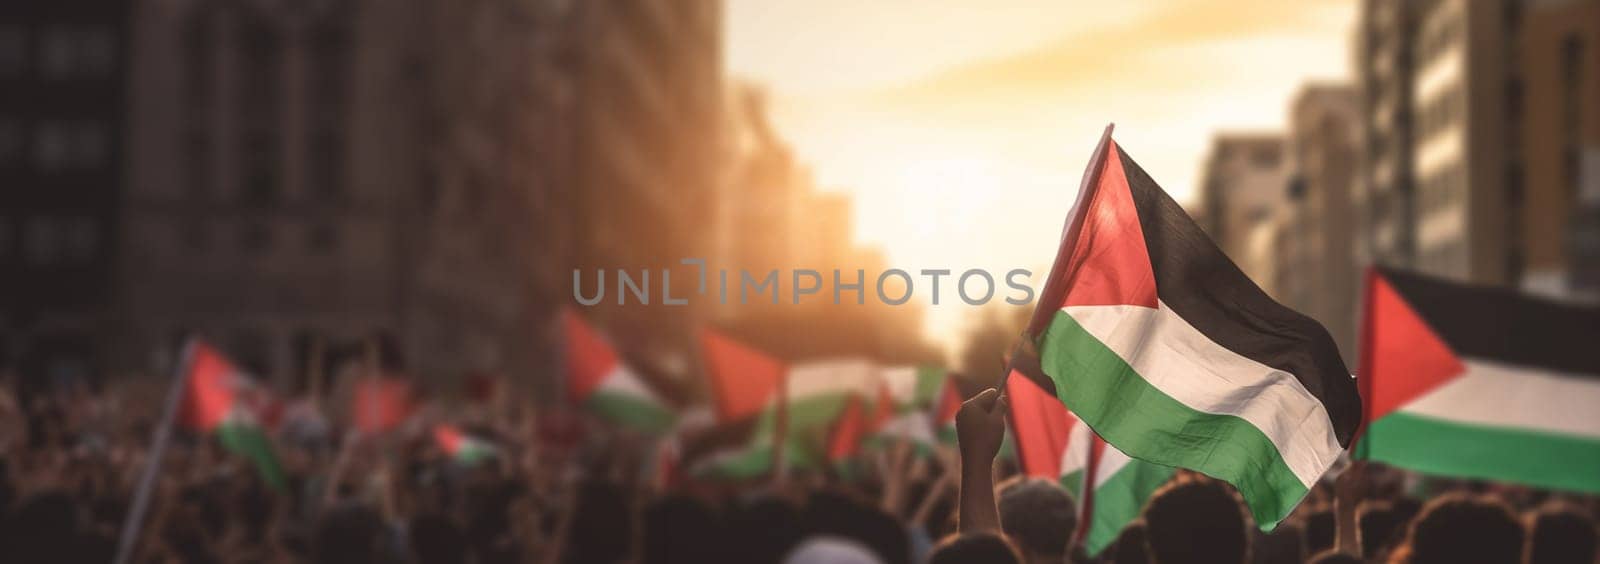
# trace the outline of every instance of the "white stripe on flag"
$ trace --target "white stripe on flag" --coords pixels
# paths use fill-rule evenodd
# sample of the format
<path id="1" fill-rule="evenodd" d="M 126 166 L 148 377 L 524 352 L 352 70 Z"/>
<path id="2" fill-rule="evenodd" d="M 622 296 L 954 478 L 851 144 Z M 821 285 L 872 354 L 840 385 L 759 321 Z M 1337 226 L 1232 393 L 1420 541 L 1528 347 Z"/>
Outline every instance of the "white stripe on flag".
<path id="1" fill-rule="evenodd" d="M 1240 417 L 1258 429 L 1273 443 L 1289 468 L 1309 490 L 1342 451 L 1325 407 L 1291 374 L 1267 366 L 1222 347 L 1162 304 L 1156 309 L 1130 305 L 1063 307 L 1064 311 L 1134 369 L 1147 382 L 1184 405 L 1201 412 Z"/>

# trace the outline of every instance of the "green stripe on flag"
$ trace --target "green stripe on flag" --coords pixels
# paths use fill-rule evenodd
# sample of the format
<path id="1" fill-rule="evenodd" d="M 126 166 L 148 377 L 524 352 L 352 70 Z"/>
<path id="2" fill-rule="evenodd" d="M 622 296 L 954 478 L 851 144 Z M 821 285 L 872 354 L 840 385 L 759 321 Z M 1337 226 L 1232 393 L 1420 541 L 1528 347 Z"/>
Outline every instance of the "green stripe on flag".
<path id="1" fill-rule="evenodd" d="M 274 452 L 271 442 L 260 427 L 255 424 L 228 419 L 223 421 L 216 429 L 216 435 L 223 446 L 231 452 L 251 460 L 255 465 L 263 481 L 276 490 L 284 490 L 287 486 L 287 480 Z"/>
<path id="2" fill-rule="evenodd" d="M 1086 550 L 1090 556 L 1095 556 L 1114 542 L 1128 524 L 1139 517 L 1145 504 L 1150 496 L 1176 473 L 1176 468 L 1133 459 L 1095 488 L 1090 528 L 1085 538 Z"/>
<path id="3" fill-rule="evenodd" d="M 1457 477 L 1510 481 L 1543 488 L 1600 494 L 1600 440 L 1515 428 L 1468 424 L 1399 411 L 1385 416 L 1372 423 L 1360 445 L 1370 459 L 1425 473 Z"/>
<path id="4" fill-rule="evenodd" d="M 669 431 L 675 418 L 671 411 L 648 399 L 626 394 L 612 392 L 600 388 L 586 400 L 586 407 L 607 420 L 647 433 L 658 434 Z"/>
<path id="5" fill-rule="evenodd" d="M 1149 383 L 1115 353 L 1088 332 L 1068 314 L 1059 310 L 1041 338 L 1042 367 L 1054 382 L 1060 400 L 1108 442 L 1134 457 L 1163 465 L 1188 468 L 1231 483 L 1239 490 L 1259 525 L 1268 530 L 1287 515 L 1309 491 L 1283 459 L 1270 439 L 1260 430 L 1238 416 L 1206 413 L 1190 408 Z"/>

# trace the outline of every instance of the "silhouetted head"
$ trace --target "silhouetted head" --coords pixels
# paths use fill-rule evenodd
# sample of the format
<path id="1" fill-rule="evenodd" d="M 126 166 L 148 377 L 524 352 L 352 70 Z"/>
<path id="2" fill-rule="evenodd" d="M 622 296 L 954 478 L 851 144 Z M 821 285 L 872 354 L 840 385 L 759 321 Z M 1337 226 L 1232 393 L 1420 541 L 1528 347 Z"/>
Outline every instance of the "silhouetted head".
<path id="1" fill-rule="evenodd" d="M 1306 557 L 1303 529 L 1292 523 L 1282 523 L 1269 533 L 1257 531 L 1252 547 L 1252 561 L 1256 564 L 1297 564 L 1305 561 Z"/>
<path id="2" fill-rule="evenodd" d="M 1357 516 L 1362 557 L 1371 560 L 1378 560 L 1403 539 L 1405 521 L 1400 521 L 1398 515 L 1388 502 L 1370 501 L 1361 503 Z"/>
<path id="3" fill-rule="evenodd" d="M 628 500 L 621 488 L 614 484 L 599 480 L 592 480 L 580 486 L 576 506 L 570 518 L 567 552 L 570 561 L 577 562 L 610 563 L 625 560 L 630 555 L 634 521 L 628 504 Z"/>
<path id="4" fill-rule="evenodd" d="M 875 506 L 864 504 L 840 493 L 822 491 L 809 496 L 804 514 L 805 530 L 812 535 L 826 535 L 854 540 L 870 548 L 880 560 L 887 564 L 910 564 L 910 546 L 906 531 L 899 522 Z"/>
<path id="5" fill-rule="evenodd" d="M 1396 559 L 1411 564 L 1495 564 L 1519 562 L 1522 554 L 1524 530 L 1504 503 L 1492 498 L 1463 493 L 1440 496 L 1427 504 L 1412 525 Z"/>
<path id="6" fill-rule="evenodd" d="M 1007 482 L 1001 486 L 998 501 L 998 507 L 1003 531 L 1030 560 L 1060 562 L 1064 557 L 1076 525 L 1076 507 L 1071 495 L 1054 482 L 1035 478 L 1023 478 Z"/>
<path id="7" fill-rule="evenodd" d="M 1109 561 L 1115 564 L 1148 564 L 1150 560 L 1147 532 L 1145 525 L 1142 520 L 1136 520 L 1124 528 L 1110 549 L 1112 553 Z"/>
<path id="8" fill-rule="evenodd" d="M 1151 498 L 1144 512 L 1148 545 L 1151 550 L 1152 561 L 1161 564 L 1243 564 L 1248 557 L 1251 524 L 1238 497 L 1228 486 L 1214 480 L 1192 477 L 1174 481 L 1162 487 Z"/>
<path id="9" fill-rule="evenodd" d="M 313 541 L 313 560 L 318 563 L 369 562 L 380 560 L 383 546 L 383 526 L 377 513 L 365 506 L 347 505 L 330 509 L 319 519 Z"/>
<path id="10" fill-rule="evenodd" d="M 1321 553 L 1308 560 L 1308 564 L 1364 564 L 1365 561 L 1361 558 L 1350 554 L 1329 550 Z"/>
<path id="11" fill-rule="evenodd" d="M 1597 540 L 1595 522 L 1590 516 L 1573 507 L 1554 506 L 1542 509 L 1530 515 L 1528 519 L 1529 533 L 1525 563 L 1530 564 L 1591 564 L 1596 560 Z"/>
<path id="12" fill-rule="evenodd" d="M 420 516 L 413 520 L 409 532 L 409 544 L 419 564 L 441 564 L 467 561 L 469 546 L 467 536 L 460 526 L 446 517 L 438 514 L 428 514 Z"/>
<path id="13" fill-rule="evenodd" d="M 784 498 L 768 496 L 755 499 L 735 506 L 727 520 L 726 539 L 731 553 L 728 560 L 732 562 L 777 562 L 799 542 L 802 536 L 799 511 Z"/>
<path id="14" fill-rule="evenodd" d="M 1330 510 L 1321 510 L 1308 515 L 1305 522 L 1304 539 L 1305 549 L 1308 555 L 1318 554 L 1333 547 L 1336 539 L 1336 526 L 1334 513 Z"/>
<path id="15" fill-rule="evenodd" d="M 641 561 L 646 564 L 681 562 L 713 562 L 721 560 L 721 538 L 717 516 L 708 505 L 688 495 L 670 495 L 651 502 L 643 511 L 642 522 Z"/>
<path id="16" fill-rule="evenodd" d="M 1012 545 L 998 534 L 986 533 L 968 533 L 949 536 L 937 543 L 930 554 L 928 564 L 1021 564 L 1021 558 Z"/>

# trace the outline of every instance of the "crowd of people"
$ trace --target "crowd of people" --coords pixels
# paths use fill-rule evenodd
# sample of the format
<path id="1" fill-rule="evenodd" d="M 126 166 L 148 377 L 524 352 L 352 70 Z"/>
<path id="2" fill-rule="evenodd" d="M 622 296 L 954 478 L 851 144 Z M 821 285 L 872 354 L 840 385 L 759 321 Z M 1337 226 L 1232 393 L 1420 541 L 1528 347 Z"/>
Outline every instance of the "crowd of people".
<path id="1" fill-rule="evenodd" d="M 1592 564 L 1596 563 L 1596 499 L 1470 481 L 1418 480 L 1399 472 L 1374 466 L 1317 488 L 1289 519 L 1262 533 L 1229 485 L 1183 471 L 1156 493 L 1111 547 L 1090 558 L 1074 535 L 1080 518 L 1077 501 L 1055 481 L 1018 476 L 1011 462 L 997 459 L 1005 429 L 1005 400 L 991 389 L 966 402 L 957 416 L 958 446 L 929 448 L 894 442 L 864 454 L 853 472 L 797 471 L 746 482 L 704 481 L 662 471 L 648 439 L 599 429 L 564 447 L 553 443 L 529 406 L 466 406 L 450 410 L 451 420 L 496 446 L 496 455 L 473 465 L 451 458 L 422 429 L 445 411 L 424 409 L 387 437 L 353 435 L 311 402 L 275 432 L 274 445 L 288 480 L 281 487 L 266 483 L 250 463 L 220 447 L 215 438 L 178 433 L 166 452 L 132 554 L 131 562 L 638 563 L 902 564 L 1111 562 L 1177 564 L 1340 562 Z M 0 563 L 112 562 L 159 415 L 159 399 L 80 388 L 21 396 L 9 385 L 0 388 Z"/>

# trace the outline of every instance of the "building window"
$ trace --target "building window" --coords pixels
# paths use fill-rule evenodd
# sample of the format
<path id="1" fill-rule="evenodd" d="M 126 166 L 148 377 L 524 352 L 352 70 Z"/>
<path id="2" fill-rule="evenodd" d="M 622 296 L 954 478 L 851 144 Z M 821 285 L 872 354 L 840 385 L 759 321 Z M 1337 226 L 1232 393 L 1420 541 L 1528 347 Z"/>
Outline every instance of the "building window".
<path id="1" fill-rule="evenodd" d="M 21 126 L 16 120 L 0 117 L 0 165 L 5 165 L 15 162 L 23 151 L 24 140 Z"/>
<path id="2" fill-rule="evenodd" d="M 338 247 L 338 231 L 333 225 L 319 223 L 312 226 L 307 234 L 307 248 L 318 255 L 327 254 Z"/>
<path id="3" fill-rule="evenodd" d="M 267 207 L 277 203 L 280 193 L 280 149 L 277 136 L 266 134 L 249 135 L 241 146 L 243 151 L 241 185 L 243 191 L 241 199 L 248 205 Z"/>
<path id="4" fill-rule="evenodd" d="M 34 146 L 34 159 L 38 168 L 46 171 L 74 168 L 95 168 L 103 165 L 107 158 L 109 144 L 105 128 L 99 122 L 81 121 L 77 122 L 45 121 L 37 126 Z"/>
<path id="5" fill-rule="evenodd" d="M 11 220 L 6 217 L 0 217 L 0 259 L 10 257 L 15 237 Z"/>
<path id="6" fill-rule="evenodd" d="M 115 40 L 110 31 L 104 28 L 85 28 L 49 27 L 40 35 L 37 55 L 40 72 L 46 77 L 54 79 L 108 76 L 115 65 Z"/>
<path id="7" fill-rule="evenodd" d="M 83 168 L 100 168 L 106 164 L 108 152 L 108 136 L 105 128 L 102 123 L 91 121 L 78 122 L 73 129 L 74 160 L 77 166 Z"/>
<path id="8" fill-rule="evenodd" d="M 181 247 L 195 253 L 202 253 L 208 251 L 211 246 L 211 233 L 208 225 L 201 220 L 194 220 L 183 225 L 178 231 Z"/>
<path id="9" fill-rule="evenodd" d="M 251 223 L 243 227 L 239 233 L 239 245 L 242 250 L 251 254 L 262 254 L 270 250 L 272 243 L 272 233 L 268 227 L 257 223 Z"/>
<path id="10" fill-rule="evenodd" d="M 61 233 L 57 223 L 53 218 L 45 217 L 36 217 L 30 219 L 27 223 L 24 239 L 24 246 L 26 258 L 29 263 L 41 265 L 47 265 L 55 263 L 60 257 L 60 250 L 62 246 Z"/>
<path id="11" fill-rule="evenodd" d="M 71 160 L 72 147 L 73 143 L 71 129 L 63 122 L 47 121 L 39 124 L 36 129 L 33 148 L 35 166 L 43 170 L 58 170 L 67 167 Z"/>
<path id="12" fill-rule="evenodd" d="M 0 29 L 0 76 L 13 76 L 22 74 L 26 66 L 27 56 L 27 40 L 25 32 L 20 26 L 12 25 L 2 25 Z"/>
<path id="13" fill-rule="evenodd" d="M 92 263 L 97 256 L 99 231 L 98 227 L 92 218 L 86 217 L 76 217 L 62 222 L 62 245 L 64 258 L 69 261 L 79 263 Z"/>

